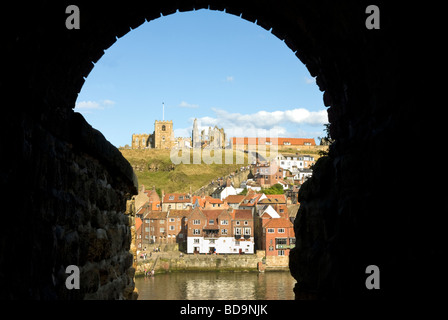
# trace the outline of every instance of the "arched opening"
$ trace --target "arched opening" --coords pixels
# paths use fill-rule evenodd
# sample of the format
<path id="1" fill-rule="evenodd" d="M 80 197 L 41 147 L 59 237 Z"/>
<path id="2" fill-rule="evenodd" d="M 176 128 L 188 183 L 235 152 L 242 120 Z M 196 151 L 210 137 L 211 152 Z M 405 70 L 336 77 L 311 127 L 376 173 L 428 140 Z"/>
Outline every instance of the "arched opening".
<path id="1" fill-rule="evenodd" d="M 416 144 L 427 143 L 415 125 L 423 120 L 415 96 L 419 92 L 408 61 L 423 61 L 414 44 L 429 45 L 425 33 L 408 32 L 408 17 L 425 13 L 424 9 L 381 2 L 381 30 L 370 30 L 365 27 L 367 1 L 339 3 L 327 2 L 241 2 L 212 0 L 187 2 L 163 1 L 118 7 L 97 2 L 81 5 L 81 29 L 69 30 L 64 25 L 65 10 L 69 3 L 34 3 L 22 8 L 13 3 L 8 11 L 17 16 L 11 37 L 6 37 L 6 61 L 13 61 L 6 68 L 2 89 L 10 95 L 19 88 L 26 93 L 14 96 L 19 107 L 5 110 L 2 150 L 10 150 L 14 157 L 3 157 L 2 181 L 5 198 L 16 204 L 19 215 L 6 215 L 4 225 L 9 226 L 2 233 L 3 253 L 1 263 L 2 298 L 132 298 L 132 257 L 129 253 L 131 235 L 127 216 L 122 214 L 127 201 L 137 190 L 132 170 L 113 146 L 106 142 L 103 136 L 73 112 L 77 95 L 94 64 L 117 39 L 143 23 L 171 13 L 206 8 L 225 11 L 256 23 L 283 40 L 306 66 L 322 91 L 329 115 L 331 136 L 337 141 L 330 151 L 330 159 L 315 169 L 315 179 L 303 195 L 300 220 L 296 222 L 297 254 L 290 268 L 299 283 L 296 293 L 307 293 L 326 298 L 393 297 L 400 293 L 410 297 L 414 291 L 435 295 L 442 264 L 438 261 L 442 256 L 440 211 L 445 209 L 443 190 L 435 187 L 446 174 L 428 176 L 427 188 L 420 188 L 420 198 L 432 201 L 409 201 L 409 186 L 416 182 L 409 174 L 414 168 L 403 157 L 402 150 L 411 150 Z M 77 291 L 65 289 L 65 267 L 74 263 L 80 266 L 82 288 Z M 368 290 L 365 285 L 367 265 L 378 265 L 383 275 L 380 290 Z M 390 162 L 381 153 L 403 161 L 395 165 L 385 184 L 381 178 L 390 168 Z M 29 179 L 29 197 L 17 193 Z M 31 245 L 33 253 L 21 261 L 22 249 Z M 410 281 L 417 274 L 425 274 L 425 280 L 417 283 Z M 426 67 L 434 59 L 425 54 Z M 396 149 L 395 141 L 400 141 L 400 150 Z M 418 28 L 426 30 L 423 22 Z"/>
<path id="2" fill-rule="evenodd" d="M 115 146 L 125 146 L 130 136 L 140 136 L 144 145 L 144 132 L 157 136 L 159 127 L 162 132 L 167 130 L 166 125 L 157 126 L 163 113 L 163 119 L 172 121 L 176 133 L 180 129 L 184 135 L 191 136 L 193 119 L 198 118 L 202 125 L 199 130 L 219 124 L 226 134 L 225 145 L 234 137 L 261 137 L 261 131 L 267 131 L 270 138 L 275 138 L 269 131 L 273 129 L 282 130 L 280 137 L 284 140 L 279 147 L 279 154 L 292 154 L 297 158 L 307 155 L 312 157 L 313 163 L 320 156 L 317 148 L 308 147 L 311 141 L 298 146 L 295 141 L 306 137 L 318 146 L 317 136 L 323 136 L 323 124 L 327 122 L 327 113 L 322 101 L 322 95 L 308 71 L 284 42 L 257 25 L 235 16 L 218 11 L 200 10 L 195 12 L 177 13 L 143 24 L 117 41 L 96 64 L 86 81 L 79 96 L 75 110 L 79 112 Z M 297 207 L 296 197 L 298 188 L 305 179 L 293 179 L 300 172 L 296 165 L 291 177 L 275 176 L 275 180 L 280 180 L 290 185 L 287 190 L 297 190 L 289 195 L 284 190 L 284 204 L 271 204 L 276 217 L 281 219 L 284 226 L 277 226 L 280 232 L 267 241 L 260 226 L 256 233 L 252 222 L 250 227 L 236 227 L 235 232 L 246 236 L 232 249 L 228 249 L 231 233 L 226 233 L 226 240 L 212 239 L 216 253 L 242 253 L 255 255 L 257 249 L 269 256 L 264 259 L 267 269 L 288 269 L 288 256 L 294 241 L 292 222 L 296 212 L 291 212 L 291 218 L 287 213 Z M 213 181 L 207 181 L 192 185 L 188 179 L 172 191 L 157 183 L 158 179 L 145 179 L 149 168 L 139 166 L 136 172 L 141 185 L 143 176 L 147 189 L 155 188 L 170 193 L 188 192 L 198 194 L 198 188 Z M 156 245 L 164 247 L 171 236 L 161 236 L 141 231 L 140 240 L 137 240 L 137 258 L 144 247 L 151 248 Z M 107 101 L 115 109 L 122 108 L 124 112 L 114 120 L 105 113 L 116 111 L 103 108 L 97 109 L 94 101 Z M 152 213 L 138 215 L 137 219 L 142 219 L 143 229 L 168 231 L 168 226 L 150 226 Z M 269 188 L 275 184 L 271 175 L 256 173 L 257 187 Z M 252 212 L 254 221 L 262 214 L 257 212 Z M 216 180 L 222 176 L 219 171 L 211 179 Z M 142 151 L 141 145 L 136 144 L 130 147 Z M 309 169 L 301 160 L 300 170 Z M 152 147 L 160 154 L 160 146 L 156 144 Z M 241 248 L 245 242 L 250 243 L 249 248 Z M 207 190 L 206 195 L 211 197 L 213 189 Z M 110 139 L 109 132 L 115 134 L 115 140 Z M 186 246 L 186 234 L 181 243 Z M 162 110 L 161 97 L 165 98 Z M 225 173 L 233 175 L 234 169 Z M 248 162 L 242 163 L 240 167 L 247 166 Z M 125 132 L 117 138 L 117 132 Z M 276 244 L 266 246 L 269 241 Z M 290 287 L 290 297 L 294 294 Z M 96 111 L 98 115 L 89 116 Z M 232 186 L 240 188 L 240 184 Z"/>

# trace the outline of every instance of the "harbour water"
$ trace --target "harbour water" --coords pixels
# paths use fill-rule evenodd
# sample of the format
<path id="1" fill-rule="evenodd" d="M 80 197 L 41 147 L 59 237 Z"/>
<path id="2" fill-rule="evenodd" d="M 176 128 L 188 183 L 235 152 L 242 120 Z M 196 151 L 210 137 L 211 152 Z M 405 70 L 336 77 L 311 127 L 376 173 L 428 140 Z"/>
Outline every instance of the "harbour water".
<path id="1" fill-rule="evenodd" d="M 263 273 L 251 272 L 177 272 L 175 273 L 157 274 L 153 277 L 144 277 L 136 278 L 136 287 L 139 293 L 139 300 L 294 300 L 293 288 L 296 282 L 289 272 L 267 272 Z"/>

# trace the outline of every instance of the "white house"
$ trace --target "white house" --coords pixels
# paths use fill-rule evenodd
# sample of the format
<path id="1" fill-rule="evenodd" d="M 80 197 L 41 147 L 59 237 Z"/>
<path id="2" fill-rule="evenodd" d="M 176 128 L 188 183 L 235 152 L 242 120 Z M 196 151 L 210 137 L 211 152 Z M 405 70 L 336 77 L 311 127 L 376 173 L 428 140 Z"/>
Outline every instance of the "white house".
<path id="1" fill-rule="evenodd" d="M 315 163 L 314 157 L 310 155 L 285 154 L 278 154 L 276 158 L 279 165 L 282 169 L 287 170 L 294 172 L 293 167 L 297 167 L 295 168 L 300 169 L 308 168 L 313 164 Z"/>
<path id="2" fill-rule="evenodd" d="M 199 208 L 195 208 L 190 215 L 188 219 L 187 253 L 196 254 L 254 254 L 254 235 L 252 214 L 250 210 L 203 210 Z"/>

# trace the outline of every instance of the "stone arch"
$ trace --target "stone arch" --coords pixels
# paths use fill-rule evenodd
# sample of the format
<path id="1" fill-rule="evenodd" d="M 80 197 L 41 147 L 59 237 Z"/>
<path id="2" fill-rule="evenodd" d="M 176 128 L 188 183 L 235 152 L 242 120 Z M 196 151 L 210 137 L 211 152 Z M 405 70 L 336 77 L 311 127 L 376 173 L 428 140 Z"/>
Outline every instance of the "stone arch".
<path id="1" fill-rule="evenodd" d="M 413 95 L 396 93 L 417 92 L 408 63 L 422 52 L 415 51 L 414 34 L 406 32 L 406 19 L 416 13 L 414 8 L 377 1 L 381 12 L 381 30 L 368 30 L 365 25 L 367 1 L 312 1 L 279 2 L 275 1 L 192 0 L 184 1 L 130 1 L 119 7 L 104 0 L 79 4 L 81 19 L 79 30 L 67 30 L 64 23 L 67 1 L 33 3 L 21 8 L 20 3 L 10 4 L 4 9 L 17 17 L 11 36 L 5 39 L 5 61 L 12 61 L 5 67 L 1 89 L 11 95 L 19 88 L 26 93 L 14 96 L 20 108 L 7 108 L 1 134 L 11 138 L 1 142 L 2 149 L 11 151 L 14 157 L 3 159 L 2 180 L 5 198 L 16 204 L 18 215 L 5 217 L 4 225 L 11 227 L 2 233 L 3 252 L 1 283 L 2 297 L 23 298 L 132 298 L 132 258 L 125 250 L 129 248 L 131 234 L 122 213 L 128 200 L 136 192 L 135 177 L 129 165 L 115 148 L 73 111 L 77 95 L 94 64 L 117 39 L 144 22 L 176 12 L 205 8 L 224 11 L 256 23 L 283 40 L 307 67 L 323 94 L 324 104 L 329 107 L 330 132 L 335 142 L 331 147 L 330 156 L 316 165 L 314 177 L 300 195 L 302 205 L 295 223 L 297 249 L 290 265 L 292 274 L 297 278 L 296 294 L 324 298 L 391 297 L 398 293 L 410 295 L 414 284 L 408 281 L 414 273 L 425 272 L 427 282 L 416 284 L 421 292 L 433 295 L 438 272 L 437 266 L 443 251 L 438 238 L 443 233 L 436 213 L 438 208 L 446 208 L 439 199 L 431 202 L 429 211 L 422 203 L 410 203 L 406 189 L 413 181 L 408 174 L 413 167 L 403 161 L 383 185 L 378 179 L 391 165 L 380 153 L 396 159 L 402 158 L 393 141 L 401 141 L 400 147 L 406 149 L 425 141 L 413 127 L 421 118 Z M 387 276 L 380 291 L 367 291 L 365 287 L 365 266 L 376 263 Z M 81 290 L 68 292 L 63 288 L 64 266 L 75 263 L 81 266 Z M 34 252 L 16 268 L 11 265 L 20 260 L 19 252 L 31 243 Z M 438 189 L 421 190 L 420 198 L 445 198 Z M 121 286 L 106 285 L 117 279 L 100 261 L 115 267 Z M 18 192 L 31 177 L 29 196 L 24 201 Z M 115 223 L 104 232 L 106 225 L 102 212 Z M 94 225 L 83 233 L 76 226 Z M 435 185 L 445 175 L 429 180 Z M 426 213 L 426 220 L 419 219 L 421 211 Z M 24 233 L 18 240 L 14 235 Z M 418 242 L 415 234 L 422 235 Z"/>

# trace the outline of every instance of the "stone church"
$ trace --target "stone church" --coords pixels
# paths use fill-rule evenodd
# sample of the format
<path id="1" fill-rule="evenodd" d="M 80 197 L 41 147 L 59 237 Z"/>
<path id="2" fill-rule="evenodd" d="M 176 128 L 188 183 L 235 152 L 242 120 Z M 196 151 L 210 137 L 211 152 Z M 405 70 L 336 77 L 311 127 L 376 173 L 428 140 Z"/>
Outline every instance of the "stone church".
<path id="1" fill-rule="evenodd" d="M 131 148 L 134 149 L 143 149 L 147 148 L 164 149 L 170 149 L 178 144 L 178 141 L 174 138 L 173 121 L 171 120 L 166 120 L 162 121 L 156 120 L 154 124 L 154 132 L 151 134 L 133 134 Z"/>

